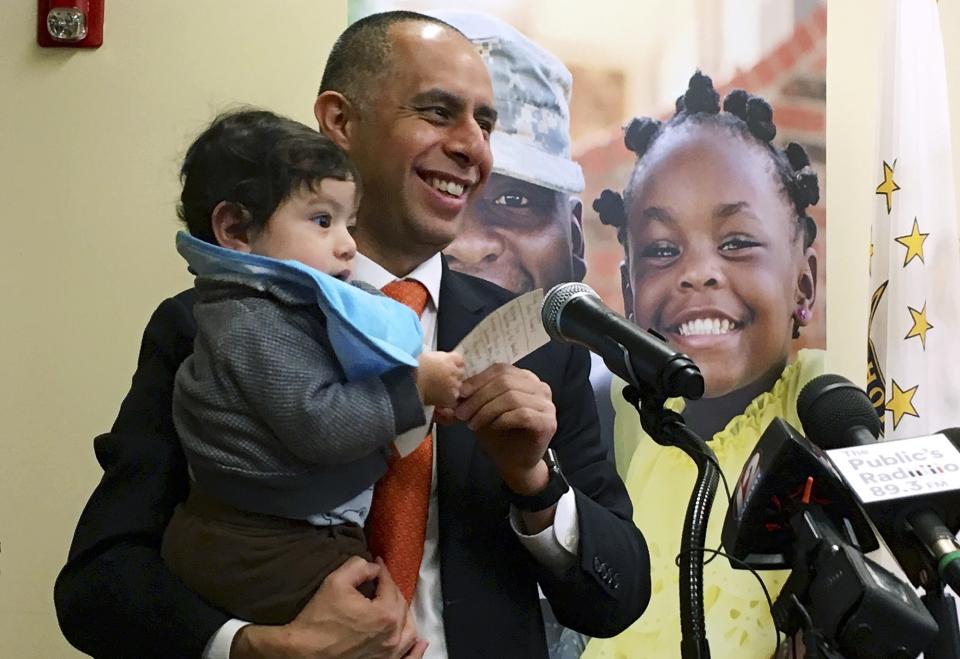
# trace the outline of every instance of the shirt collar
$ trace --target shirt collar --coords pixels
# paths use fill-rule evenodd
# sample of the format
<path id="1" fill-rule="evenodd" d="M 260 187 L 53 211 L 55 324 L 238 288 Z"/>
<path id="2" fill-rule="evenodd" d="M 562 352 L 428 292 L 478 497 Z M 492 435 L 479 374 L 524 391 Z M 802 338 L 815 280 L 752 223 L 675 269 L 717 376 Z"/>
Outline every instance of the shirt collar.
<path id="1" fill-rule="evenodd" d="M 403 279 L 413 279 L 424 285 L 428 292 L 430 300 L 433 304 L 434 308 L 438 308 L 440 282 L 442 274 L 442 258 L 440 253 L 436 253 L 432 257 L 415 268 Z M 379 289 L 394 281 L 399 279 L 374 261 L 358 252 L 355 257 L 352 278 L 363 281 Z"/>

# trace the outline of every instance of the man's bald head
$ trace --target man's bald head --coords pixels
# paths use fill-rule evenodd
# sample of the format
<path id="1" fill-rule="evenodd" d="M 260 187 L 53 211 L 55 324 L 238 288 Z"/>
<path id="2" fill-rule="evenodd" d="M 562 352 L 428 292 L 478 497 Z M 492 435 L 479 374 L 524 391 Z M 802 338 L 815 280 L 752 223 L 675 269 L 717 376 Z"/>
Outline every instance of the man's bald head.
<path id="1" fill-rule="evenodd" d="M 353 23 L 340 35 L 332 48 L 324 70 L 319 93 L 336 90 L 362 109 L 368 108 L 370 91 L 377 88 L 380 81 L 392 68 L 392 42 L 390 38 L 390 28 L 397 24 L 409 22 L 429 23 L 441 26 L 463 37 L 460 31 L 442 20 L 410 11 L 390 11 L 370 15 Z"/>

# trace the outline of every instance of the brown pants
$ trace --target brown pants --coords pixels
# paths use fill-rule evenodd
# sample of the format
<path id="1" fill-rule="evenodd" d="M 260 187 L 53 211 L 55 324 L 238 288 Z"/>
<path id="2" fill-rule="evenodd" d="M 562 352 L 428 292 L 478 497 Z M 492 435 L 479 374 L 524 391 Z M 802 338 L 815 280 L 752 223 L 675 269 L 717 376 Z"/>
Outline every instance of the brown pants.
<path id="1" fill-rule="evenodd" d="M 307 522 L 241 511 L 218 501 L 193 486 L 186 502 L 177 507 L 164 535 L 161 553 L 168 566 L 188 587 L 213 605 L 242 620 L 262 624 L 285 624 L 294 618 L 317 590 L 327 575 L 355 555 L 370 560 L 363 530 L 355 525 L 317 527 Z M 360 590 L 372 597 L 373 583 Z"/>

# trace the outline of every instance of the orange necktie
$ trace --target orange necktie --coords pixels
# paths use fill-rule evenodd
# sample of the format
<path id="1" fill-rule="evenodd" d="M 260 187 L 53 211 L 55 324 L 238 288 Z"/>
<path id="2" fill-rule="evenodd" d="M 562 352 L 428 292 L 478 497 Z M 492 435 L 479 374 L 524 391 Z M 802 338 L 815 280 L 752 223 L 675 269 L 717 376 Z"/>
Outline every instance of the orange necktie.
<path id="1" fill-rule="evenodd" d="M 418 447 L 405 457 L 399 457 L 394 448 L 387 472 L 375 485 L 371 507 L 366 526 L 369 549 L 373 555 L 382 557 L 390 572 L 407 601 L 412 601 L 423 553 L 433 464 L 433 450 L 432 437 L 429 433 Z M 391 282 L 381 290 L 386 295 L 404 304 L 421 316 L 429 293 L 421 283 L 413 280 Z"/>

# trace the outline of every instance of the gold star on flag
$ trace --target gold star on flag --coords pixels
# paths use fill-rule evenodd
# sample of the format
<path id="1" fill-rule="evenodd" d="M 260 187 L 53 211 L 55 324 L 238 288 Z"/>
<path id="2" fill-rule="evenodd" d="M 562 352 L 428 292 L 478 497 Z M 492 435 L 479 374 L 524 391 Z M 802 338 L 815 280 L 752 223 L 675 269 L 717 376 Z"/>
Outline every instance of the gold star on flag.
<path id="1" fill-rule="evenodd" d="M 902 390 L 894 379 L 892 382 L 893 390 L 892 398 L 885 404 L 885 410 L 891 412 L 894 417 L 894 429 L 896 429 L 903 416 L 907 415 L 920 418 L 913 404 L 913 399 L 920 385 L 918 385 L 906 390 Z"/>
<path id="2" fill-rule="evenodd" d="M 915 217 L 911 233 L 894 239 L 907 248 L 904 263 L 905 268 L 914 258 L 918 258 L 924 263 L 923 247 L 925 241 L 930 234 L 928 233 L 920 233 L 917 219 Z"/>
<path id="3" fill-rule="evenodd" d="M 907 307 L 912 317 L 913 325 L 908 334 L 904 338 L 904 340 L 915 337 L 920 337 L 925 351 L 925 345 L 926 333 L 934 327 L 927 321 L 926 314 L 926 302 L 920 311 Z"/>
<path id="4" fill-rule="evenodd" d="M 893 168 L 885 160 L 883 163 L 884 181 L 876 187 L 876 194 L 882 194 L 886 196 L 886 205 L 888 214 L 890 214 L 892 207 L 892 198 L 894 192 L 901 189 L 893 179 Z M 894 166 L 896 165 L 896 161 L 894 161 Z"/>

